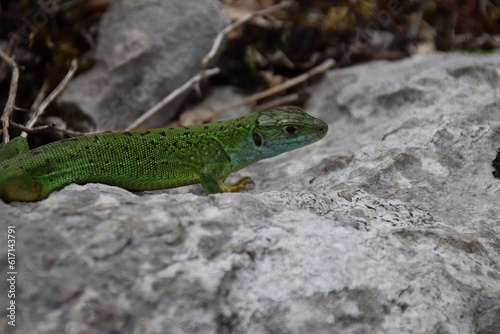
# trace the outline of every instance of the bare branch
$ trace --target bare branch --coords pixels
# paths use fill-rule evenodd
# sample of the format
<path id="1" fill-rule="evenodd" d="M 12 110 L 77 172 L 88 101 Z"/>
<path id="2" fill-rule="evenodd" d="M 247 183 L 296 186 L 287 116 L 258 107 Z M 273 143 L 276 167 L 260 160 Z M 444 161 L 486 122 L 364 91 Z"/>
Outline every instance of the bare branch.
<path id="1" fill-rule="evenodd" d="M 206 70 L 200 72 L 194 76 L 188 81 L 180 87 L 173 91 L 158 103 L 142 115 L 131 124 L 125 129 L 126 131 L 134 129 L 143 123 L 157 112 L 167 104 L 180 95 L 202 80 L 217 74 L 220 72 L 220 68 L 214 68 Z"/>
<path id="2" fill-rule="evenodd" d="M 131 130 L 136 128 L 143 123 L 167 104 L 199 82 L 203 79 L 220 73 L 220 69 L 216 68 L 206 69 L 217 55 L 221 48 L 224 40 L 228 33 L 242 25 L 257 16 L 264 16 L 283 8 L 291 6 L 294 2 L 289 0 L 287 0 L 276 5 L 257 12 L 246 15 L 237 21 L 227 26 L 219 33 L 215 39 L 211 49 L 201 62 L 201 68 L 207 70 L 202 70 L 183 85 L 172 92 L 161 101 L 149 110 L 147 111 L 126 128 L 125 130 Z"/>
<path id="3" fill-rule="evenodd" d="M 29 129 L 33 127 L 36 123 L 45 110 L 65 88 L 78 69 L 78 63 L 76 59 L 72 59 L 71 66 L 65 77 L 53 91 L 49 95 L 41 104 L 36 110 L 36 112 L 32 115 L 31 119 L 27 123 L 25 127 Z M 21 136 L 27 137 L 27 134 L 24 130 Z"/>
<path id="4" fill-rule="evenodd" d="M 237 102 L 231 103 L 217 110 L 217 113 L 225 112 L 234 108 L 253 103 L 261 99 L 275 94 L 305 81 L 318 74 L 325 72 L 335 64 L 335 61 L 332 59 L 328 59 L 324 61 L 324 62 L 308 71 L 279 85 L 272 87 L 265 91 L 260 92 L 242 100 Z"/>
<path id="5" fill-rule="evenodd" d="M 9 126 L 9 122 L 13 111 L 15 107 L 15 103 L 16 97 L 19 78 L 19 68 L 13 57 L 9 56 L 0 49 L 0 56 L 12 69 L 12 73 L 9 92 L 7 101 L 1 118 L 3 133 L 3 143 L 6 144 L 9 142 L 9 132 L 8 134 Z"/>
<path id="6" fill-rule="evenodd" d="M 40 106 L 46 96 L 48 88 L 49 88 L 48 81 L 49 80 L 44 80 L 44 81 L 41 88 L 40 89 L 35 100 L 32 105 L 30 110 L 33 112 Z"/>
<path id="7" fill-rule="evenodd" d="M 60 128 L 54 123 L 33 127 L 29 128 L 21 124 L 10 121 L 10 126 L 15 127 L 29 134 L 43 131 L 48 129 L 52 129 L 56 131 L 60 132 L 68 136 L 80 136 L 90 134 L 101 133 L 103 132 L 92 132 L 88 133 L 65 129 Z"/>
<path id="8" fill-rule="evenodd" d="M 301 94 L 295 93 L 277 98 L 263 104 L 257 106 L 256 110 L 260 110 L 274 108 L 279 106 L 296 104 L 301 98 Z"/>
<path id="9" fill-rule="evenodd" d="M 230 32 L 236 29 L 241 26 L 255 17 L 260 16 L 265 16 L 270 14 L 281 9 L 289 7 L 295 2 L 293 1 L 284 1 L 278 4 L 264 9 L 253 13 L 249 13 L 233 23 L 227 26 L 221 31 L 217 35 L 211 48 L 207 55 L 202 59 L 201 66 L 203 68 L 207 68 L 209 65 L 216 57 L 219 53 L 223 43 Z"/>

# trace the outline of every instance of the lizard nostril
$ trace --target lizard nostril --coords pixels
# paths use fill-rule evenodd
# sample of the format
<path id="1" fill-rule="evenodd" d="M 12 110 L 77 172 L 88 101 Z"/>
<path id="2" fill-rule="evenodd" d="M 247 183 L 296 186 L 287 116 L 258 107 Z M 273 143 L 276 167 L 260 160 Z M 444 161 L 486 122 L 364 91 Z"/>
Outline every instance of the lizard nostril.
<path id="1" fill-rule="evenodd" d="M 323 121 L 319 119 L 315 119 L 314 121 L 317 131 L 321 133 L 326 134 L 328 130 L 328 125 Z"/>

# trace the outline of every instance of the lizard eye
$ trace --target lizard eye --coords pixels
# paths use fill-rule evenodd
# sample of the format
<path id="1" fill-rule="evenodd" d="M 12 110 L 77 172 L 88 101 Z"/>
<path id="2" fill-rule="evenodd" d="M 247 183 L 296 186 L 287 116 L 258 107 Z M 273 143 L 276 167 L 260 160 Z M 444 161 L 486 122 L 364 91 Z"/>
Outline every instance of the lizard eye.
<path id="1" fill-rule="evenodd" d="M 259 147 L 262 145 L 263 139 L 261 135 L 255 132 L 253 134 L 253 140 L 256 146 Z"/>
<path id="2" fill-rule="evenodd" d="M 288 134 L 295 134 L 297 132 L 297 128 L 294 126 L 288 126 L 285 128 L 285 132 Z"/>

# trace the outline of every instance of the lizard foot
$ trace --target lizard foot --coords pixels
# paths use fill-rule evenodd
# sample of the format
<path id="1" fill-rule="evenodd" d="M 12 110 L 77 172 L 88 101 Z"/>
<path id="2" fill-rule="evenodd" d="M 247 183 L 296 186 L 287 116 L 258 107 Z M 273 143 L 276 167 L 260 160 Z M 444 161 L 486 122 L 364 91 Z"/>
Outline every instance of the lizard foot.
<path id="1" fill-rule="evenodd" d="M 221 183 L 220 188 L 221 192 L 236 192 L 242 189 L 244 189 L 247 184 L 251 184 L 255 185 L 254 181 L 249 177 L 244 177 L 240 179 L 240 180 L 233 184 Z"/>

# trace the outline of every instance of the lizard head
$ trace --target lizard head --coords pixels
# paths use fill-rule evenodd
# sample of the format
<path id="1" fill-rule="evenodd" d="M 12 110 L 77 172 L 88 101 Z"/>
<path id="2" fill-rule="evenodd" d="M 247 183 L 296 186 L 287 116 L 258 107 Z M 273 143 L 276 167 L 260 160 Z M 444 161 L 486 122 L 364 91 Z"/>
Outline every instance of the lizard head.
<path id="1" fill-rule="evenodd" d="M 319 140 L 325 136 L 328 130 L 328 125 L 323 121 L 309 115 L 297 107 L 281 107 L 283 108 L 268 109 L 260 111 L 256 119 L 252 134 L 253 143 L 262 154 L 264 158 L 267 158 L 308 145 Z"/>

